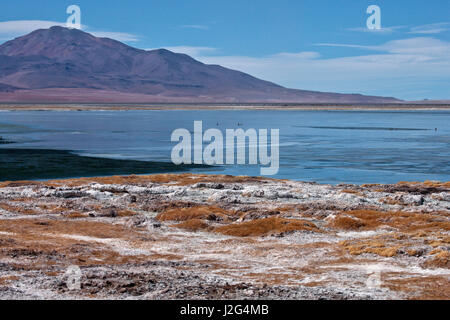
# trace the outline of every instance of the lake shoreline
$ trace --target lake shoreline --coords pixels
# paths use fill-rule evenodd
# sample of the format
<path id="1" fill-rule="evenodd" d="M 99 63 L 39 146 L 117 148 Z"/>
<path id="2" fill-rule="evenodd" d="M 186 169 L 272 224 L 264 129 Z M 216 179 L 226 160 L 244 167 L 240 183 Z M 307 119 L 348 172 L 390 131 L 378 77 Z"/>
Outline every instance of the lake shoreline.
<path id="1" fill-rule="evenodd" d="M 328 104 L 219 104 L 193 104 L 176 103 L 158 104 L 140 104 L 128 103 L 116 104 L 64 103 L 51 103 L 47 104 L 43 103 L 26 103 L 22 104 L 18 103 L 0 103 L 0 110 L 3 111 L 122 111 L 145 110 L 165 111 L 198 110 L 232 110 L 234 111 L 243 110 L 247 111 L 252 110 L 256 111 L 260 110 L 293 111 L 386 111 L 429 111 L 450 110 L 450 103 L 440 104 L 414 104 L 409 103 L 401 104 L 371 105 Z"/>

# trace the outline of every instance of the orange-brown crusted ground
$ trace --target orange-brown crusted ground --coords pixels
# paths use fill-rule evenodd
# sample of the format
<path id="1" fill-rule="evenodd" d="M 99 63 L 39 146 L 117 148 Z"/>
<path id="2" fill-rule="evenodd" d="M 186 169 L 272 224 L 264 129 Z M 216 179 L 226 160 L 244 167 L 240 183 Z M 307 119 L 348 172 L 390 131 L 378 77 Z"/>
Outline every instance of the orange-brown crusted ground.
<path id="1" fill-rule="evenodd" d="M 450 300 L 450 293 L 448 289 L 450 286 L 450 278 L 446 277 L 430 276 L 425 276 L 417 277 L 411 276 L 406 279 L 398 278 L 400 276 L 396 274 L 391 278 L 388 277 L 392 274 L 387 274 L 386 277 L 385 286 L 392 290 L 403 292 L 407 293 L 413 291 L 420 292 L 419 296 L 414 296 L 414 299 L 419 300 Z"/>
<path id="2" fill-rule="evenodd" d="M 162 283 L 170 289 L 160 294 L 167 298 L 238 298 L 250 292 L 264 298 L 318 298 L 341 299 L 361 298 L 448 299 L 450 295 L 448 281 L 450 274 L 450 238 L 449 183 L 434 182 L 335 187 L 260 178 L 180 174 L 176 175 L 163 175 L 91 178 L 37 182 L 0 182 L 0 297 L 30 297 L 20 288 L 29 287 L 40 298 L 40 289 L 55 293 L 46 298 L 55 298 L 62 294 L 71 295 L 62 280 L 67 266 L 74 265 L 81 267 L 85 275 L 81 298 L 106 298 L 128 296 L 154 298 L 148 288 L 148 283 Z M 382 283 L 378 289 L 367 288 L 366 281 L 373 267 L 378 269 Z M 200 283 L 221 290 L 202 290 Z M 182 291 L 198 281 L 196 289 Z M 147 275 L 151 264 L 152 278 Z"/>
<path id="3" fill-rule="evenodd" d="M 156 218 L 160 221 L 186 221 L 194 219 L 212 220 L 216 220 L 220 219 L 223 220 L 227 220 L 230 214 L 224 210 L 218 207 L 214 206 L 197 206 L 195 207 L 170 209 L 160 213 Z"/>
<path id="4" fill-rule="evenodd" d="M 147 175 L 113 176 L 107 177 L 85 178 L 59 180 L 55 180 L 43 182 L 25 181 L 16 181 L 12 182 L 8 181 L 4 182 L 0 182 L 0 187 L 29 186 L 40 186 L 44 185 L 49 186 L 59 186 L 63 185 L 68 186 L 79 186 L 91 183 L 112 184 L 146 184 L 150 183 L 171 184 L 183 186 L 195 184 L 200 182 L 205 183 L 209 182 L 218 183 L 236 183 L 257 182 L 262 180 L 262 178 L 256 177 L 217 175 L 203 175 L 181 174 L 160 174 L 156 175 Z"/>
<path id="5" fill-rule="evenodd" d="M 232 224 L 215 228 L 214 231 L 225 235 L 242 237 L 257 236 L 266 236 L 276 234 L 283 234 L 298 231 L 304 231 L 319 232 L 319 230 L 314 223 L 307 221 L 295 219 L 287 219 L 273 217 L 250 221 L 237 224 Z"/>

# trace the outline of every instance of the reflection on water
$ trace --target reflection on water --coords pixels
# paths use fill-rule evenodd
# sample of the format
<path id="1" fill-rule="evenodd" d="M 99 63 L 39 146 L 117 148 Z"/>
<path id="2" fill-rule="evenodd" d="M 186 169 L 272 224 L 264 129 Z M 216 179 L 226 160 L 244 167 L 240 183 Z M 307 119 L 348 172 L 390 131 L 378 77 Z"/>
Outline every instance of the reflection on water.
<path id="1" fill-rule="evenodd" d="M 170 140 L 172 131 L 178 128 L 185 128 L 192 132 L 194 120 L 203 120 L 203 129 L 216 128 L 221 130 L 241 128 L 276 128 L 280 129 L 280 171 L 276 177 L 330 183 L 391 183 L 401 181 L 435 180 L 450 181 L 450 112 L 442 111 L 379 112 L 369 111 L 234 111 L 116 111 L 30 112 L 1 112 L 0 117 L 0 134 L 4 139 L 16 141 L 15 144 L 0 146 L 4 148 L 26 148 L 72 150 L 81 155 L 118 159 L 127 159 L 169 162 L 171 150 L 174 145 Z M 222 166 L 212 172 L 239 175 L 259 175 L 259 166 Z"/>

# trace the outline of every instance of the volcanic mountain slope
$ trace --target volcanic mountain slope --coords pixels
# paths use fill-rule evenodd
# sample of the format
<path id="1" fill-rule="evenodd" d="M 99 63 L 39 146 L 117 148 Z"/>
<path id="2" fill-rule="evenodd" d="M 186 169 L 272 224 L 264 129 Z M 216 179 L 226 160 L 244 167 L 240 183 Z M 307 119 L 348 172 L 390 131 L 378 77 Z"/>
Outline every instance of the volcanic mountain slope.
<path id="1" fill-rule="evenodd" d="M 137 49 L 107 38 L 98 38 L 79 30 L 60 27 L 37 30 L 27 35 L 7 42 L 0 46 L 0 101 L 69 102 L 259 102 L 284 102 L 315 103 L 320 102 L 363 103 L 390 103 L 399 101 L 391 98 L 316 92 L 290 89 L 256 78 L 241 72 L 232 70 L 216 65 L 206 65 L 184 54 L 177 54 L 164 49 L 148 51 Z"/>

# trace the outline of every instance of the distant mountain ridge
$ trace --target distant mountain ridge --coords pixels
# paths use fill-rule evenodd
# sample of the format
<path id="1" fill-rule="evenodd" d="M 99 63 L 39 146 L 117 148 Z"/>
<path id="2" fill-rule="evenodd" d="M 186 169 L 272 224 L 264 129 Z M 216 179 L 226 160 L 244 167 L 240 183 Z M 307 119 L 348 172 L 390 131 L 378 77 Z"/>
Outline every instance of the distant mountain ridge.
<path id="1" fill-rule="evenodd" d="M 60 27 L 53 27 L 49 29 L 41 29 L 7 42 L 0 46 L 0 101 L 7 102 L 106 102 L 208 102 L 321 103 L 395 103 L 401 101 L 394 98 L 367 96 L 356 94 L 340 94 L 288 89 L 270 82 L 258 79 L 245 73 L 228 69 L 218 65 L 206 65 L 184 54 L 179 54 L 163 49 L 148 51 L 134 48 L 112 39 L 98 38 L 79 30 Z"/>

